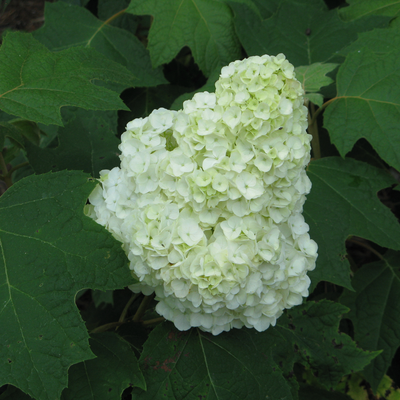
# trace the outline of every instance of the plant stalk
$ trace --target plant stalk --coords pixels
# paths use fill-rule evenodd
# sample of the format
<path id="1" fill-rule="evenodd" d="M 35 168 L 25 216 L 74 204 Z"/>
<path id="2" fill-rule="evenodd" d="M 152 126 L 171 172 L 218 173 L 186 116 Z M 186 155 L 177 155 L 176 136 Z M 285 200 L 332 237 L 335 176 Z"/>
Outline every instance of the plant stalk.
<path id="1" fill-rule="evenodd" d="M 129 300 L 125 306 L 121 314 L 118 322 L 123 323 L 124 321 L 129 308 L 131 305 L 139 295 L 137 292 L 136 294 L 132 294 L 131 298 Z M 119 326 L 117 326 L 116 329 L 117 330 Z"/>
<path id="2" fill-rule="evenodd" d="M 133 318 L 133 322 L 139 322 L 144 314 L 150 302 L 152 301 L 153 297 L 152 295 L 148 296 L 145 296 L 142 301 L 140 305 Z"/>
<path id="3" fill-rule="evenodd" d="M 318 130 L 317 121 L 314 117 L 316 113 L 314 104 L 310 103 L 309 117 L 310 123 L 308 129 L 309 133 L 312 135 L 312 139 L 311 144 L 313 152 L 313 159 L 317 159 L 321 158 L 320 143 L 319 138 L 319 134 Z"/>
<path id="4" fill-rule="evenodd" d="M 154 324 L 165 321 L 165 318 L 163 317 L 159 317 L 157 318 L 156 318 L 148 320 L 142 322 L 142 326 L 143 325 L 145 326 Z"/>

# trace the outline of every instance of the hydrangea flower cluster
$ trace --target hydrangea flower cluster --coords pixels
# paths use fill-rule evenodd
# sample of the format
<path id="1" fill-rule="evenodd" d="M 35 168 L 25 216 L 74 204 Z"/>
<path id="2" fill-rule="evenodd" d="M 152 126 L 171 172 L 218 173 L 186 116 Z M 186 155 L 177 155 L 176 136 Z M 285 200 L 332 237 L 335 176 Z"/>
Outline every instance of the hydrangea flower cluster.
<path id="1" fill-rule="evenodd" d="M 310 137 L 307 133 L 307 110 L 303 103 L 303 90 L 294 73 L 294 69 L 282 53 L 276 56 L 257 56 L 234 62 L 223 68 L 214 93 L 198 93 L 177 112 L 164 109 L 155 110 L 148 117 L 136 119 L 128 123 L 119 148 L 121 152 L 121 167 L 101 172 L 101 183 L 89 197 L 93 207 L 91 216 L 121 241 L 130 261 L 131 272 L 141 282 L 130 287 L 134 291 L 149 294 L 155 291 L 158 304 L 155 310 L 182 331 L 196 326 L 215 335 L 244 326 L 262 331 L 274 325 L 284 309 L 300 304 L 308 292 L 310 281 L 306 272 L 315 269 L 317 246 L 308 233 L 309 228 L 302 215 L 302 207 L 311 184 L 305 172 L 310 156 Z"/>

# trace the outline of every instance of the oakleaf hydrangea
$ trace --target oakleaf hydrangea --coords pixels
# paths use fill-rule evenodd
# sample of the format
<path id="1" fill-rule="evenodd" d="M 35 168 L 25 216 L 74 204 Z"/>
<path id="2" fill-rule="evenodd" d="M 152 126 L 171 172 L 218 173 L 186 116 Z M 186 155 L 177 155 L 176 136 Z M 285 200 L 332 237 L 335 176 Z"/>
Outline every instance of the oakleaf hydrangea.
<path id="1" fill-rule="evenodd" d="M 130 262 L 132 273 L 140 282 L 130 287 L 134 292 L 155 293 L 158 304 L 155 310 L 182 331 L 196 326 L 215 335 L 244 326 L 262 331 L 275 324 L 283 310 L 301 304 L 311 283 L 306 273 L 316 268 L 317 246 L 308 233 L 309 228 L 302 215 L 302 207 L 311 187 L 305 168 L 310 159 L 310 136 L 307 132 L 307 110 L 303 103 L 303 89 L 295 76 L 294 69 L 282 53 L 276 56 L 255 56 L 223 67 L 214 93 L 198 93 L 177 112 L 164 109 L 154 110 L 148 117 L 136 119 L 128 123 L 119 145 L 121 166 L 101 172 L 101 183 L 90 196 L 91 216 L 110 231 L 121 242 Z"/>

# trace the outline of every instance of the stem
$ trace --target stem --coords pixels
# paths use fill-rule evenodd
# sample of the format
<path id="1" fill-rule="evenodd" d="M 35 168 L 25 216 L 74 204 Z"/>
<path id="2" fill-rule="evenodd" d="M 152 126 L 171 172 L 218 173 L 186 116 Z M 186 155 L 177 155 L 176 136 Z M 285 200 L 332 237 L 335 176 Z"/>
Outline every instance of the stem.
<path id="1" fill-rule="evenodd" d="M 122 312 L 118 322 L 123 323 L 124 321 L 129 308 L 134 301 L 139 295 L 137 292 L 136 294 L 132 294 L 131 298 L 129 300 L 125 306 Z M 117 331 L 118 327 L 118 325 L 116 328 Z"/>
<path id="2" fill-rule="evenodd" d="M 156 324 L 156 323 L 165 321 L 165 318 L 163 317 L 160 317 L 156 318 L 148 320 L 142 322 L 142 325 L 146 326 L 149 325 Z"/>
<path id="3" fill-rule="evenodd" d="M 311 120 L 310 125 L 312 125 L 317 122 L 316 121 L 319 115 L 329 104 L 338 99 L 338 97 L 334 97 L 336 98 L 333 98 L 324 103 L 321 107 L 319 107 L 317 111 L 312 115 L 312 119 Z"/>
<path id="4" fill-rule="evenodd" d="M 0 166 L 3 173 L 1 177 L 4 181 L 6 185 L 7 188 L 11 187 L 13 183 L 12 184 L 11 176 L 10 172 L 8 172 L 7 166 L 3 157 L 3 155 L 0 151 Z"/>
<path id="5" fill-rule="evenodd" d="M 148 296 L 145 296 L 142 301 L 139 307 L 134 316 L 132 321 L 135 322 L 139 322 L 144 314 L 145 310 L 146 312 L 147 307 L 151 301 L 152 301 L 153 297 L 152 295 Z"/>
<path id="6" fill-rule="evenodd" d="M 118 327 L 124 323 L 122 322 L 112 322 L 100 326 L 90 331 L 90 334 L 94 333 L 98 333 L 106 331 L 113 328 Z"/>
<path id="7" fill-rule="evenodd" d="M 17 170 L 30 164 L 28 163 L 30 162 L 24 162 L 22 163 L 21 163 L 11 168 L 9 172 L 7 173 L 11 176 L 12 173 Z"/>
<path id="8" fill-rule="evenodd" d="M 319 139 L 319 134 L 318 130 L 317 121 L 314 117 L 316 113 L 314 104 L 310 104 L 311 111 L 309 111 L 309 118 L 311 122 L 310 123 L 308 129 L 309 132 L 312 136 L 312 140 L 311 144 L 314 158 L 317 159 L 321 158 L 320 144 Z"/>

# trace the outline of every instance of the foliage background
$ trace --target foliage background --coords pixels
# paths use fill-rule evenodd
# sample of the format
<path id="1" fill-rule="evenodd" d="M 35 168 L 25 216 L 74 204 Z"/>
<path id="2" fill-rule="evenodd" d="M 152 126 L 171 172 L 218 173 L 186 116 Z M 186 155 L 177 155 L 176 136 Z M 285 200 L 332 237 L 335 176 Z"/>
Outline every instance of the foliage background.
<path id="1" fill-rule="evenodd" d="M 400 7 L 394 0 L 350 0 L 342 4 L 317 0 L 101 0 L 97 1 L 71 0 L 46 3 L 43 26 L 31 34 L 16 32 L 4 33 L 0 54 L 0 135 L 2 192 L 0 210 L 0 399 L 153 399 L 157 398 L 246 399 L 400 399 L 397 349 L 400 343 L 400 310 L 398 192 L 400 161 L 399 108 L 400 34 L 398 18 Z M 293 63 L 306 90 L 310 114 L 309 132 L 313 135 L 313 158 L 307 170 L 314 186 L 303 209 L 312 237 L 319 245 L 317 268 L 311 274 L 313 292 L 304 304 L 287 311 L 275 327 L 261 333 L 242 328 L 215 337 L 195 329 L 180 333 L 169 323 L 161 323 L 154 311 L 155 302 L 124 289 L 132 280 L 122 248 L 105 230 L 83 215 L 83 208 L 100 170 L 118 165 L 118 138 L 128 121 L 162 107 L 177 109 L 196 91 L 211 90 L 222 66 L 249 55 L 276 54 L 282 52 Z M 2 26 L 20 29 L 13 19 L 13 1 L 2 1 Z M 30 31 L 40 24 L 40 20 L 24 26 Z"/>

